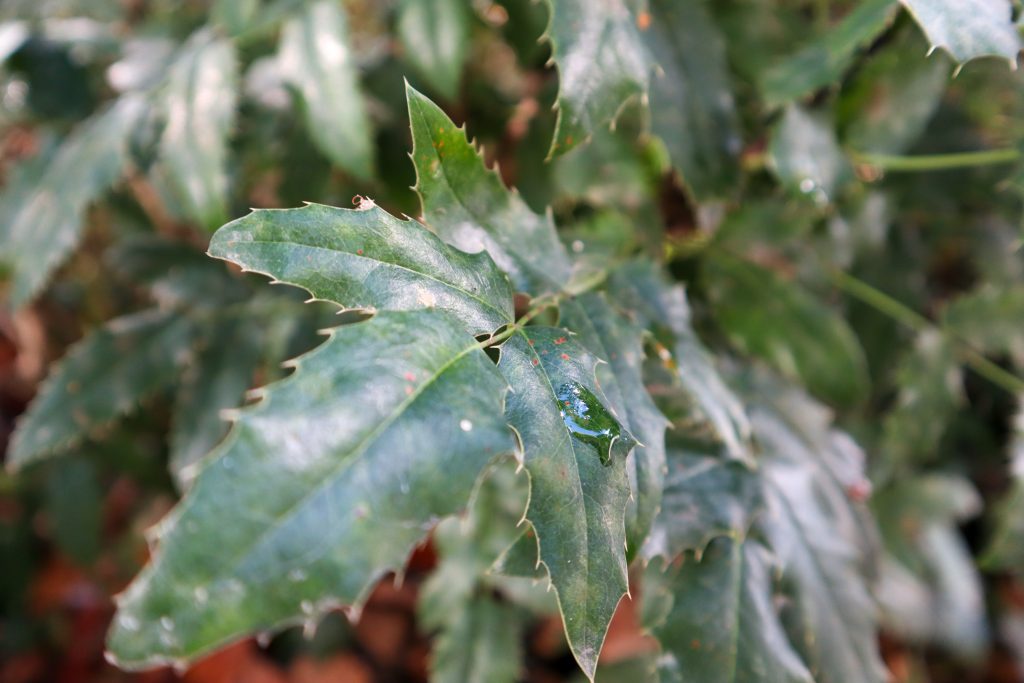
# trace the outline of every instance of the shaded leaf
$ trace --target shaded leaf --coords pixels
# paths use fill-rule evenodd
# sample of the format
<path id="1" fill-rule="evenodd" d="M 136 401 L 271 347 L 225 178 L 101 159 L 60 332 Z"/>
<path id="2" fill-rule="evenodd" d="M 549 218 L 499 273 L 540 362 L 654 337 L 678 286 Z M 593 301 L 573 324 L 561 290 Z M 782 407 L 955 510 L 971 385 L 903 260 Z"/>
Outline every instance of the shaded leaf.
<path id="1" fill-rule="evenodd" d="M 842 187 L 851 177 L 851 169 L 845 155 L 839 146 L 830 116 L 823 112 L 811 111 L 798 106 L 789 106 L 773 131 L 769 150 L 771 167 L 783 185 L 794 194 L 807 196 L 820 206 L 835 200 Z"/>
<path id="2" fill-rule="evenodd" d="M 307 128 L 314 142 L 334 164 L 360 178 L 370 179 L 374 171 L 374 139 L 348 42 L 348 26 L 342 6 L 329 0 L 321 0 L 310 4 L 297 16 L 284 24 L 278 55 L 281 75 L 300 95 Z"/>
<path id="3" fill-rule="evenodd" d="M 781 105 L 803 97 L 822 87 L 838 82 L 853 63 L 859 51 L 865 48 L 881 33 L 893 23 L 899 6 L 895 0 L 866 0 L 857 5 L 834 27 L 812 40 L 792 55 L 767 70 L 762 76 L 761 83 L 763 96 L 770 105 Z"/>
<path id="4" fill-rule="evenodd" d="M 1017 26 L 1013 23 L 1011 3 L 1004 0 L 900 0 L 921 27 L 931 44 L 931 51 L 942 47 L 960 64 L 975 58 L 990 56 L 1002 57 L 1010 61 L 1014 68 L 1022 45 Z"/>
<path id="5" fill-rule="evenodd" d="M 1013 485 L 1002 501 L 998 504 L 995 529 L 982 560 L 985 567 L 1017 570 L 1024 565 L 1024 410 L 1019 410 L 1014 423 L 1014 433 L 1011 439 L 1009 456 Z"/>
<path id="6" fill-rule="evenodd" d="M 558 117 L 549 155 L 553 156 L 565 153 L 587 140 L 595 129 L 612 121 L 628 100 L 646 94 L 651 63 L 640 31 L 650 24 L 651 17 L 642 12 L 635 15 L 626 0 L 548 0 L 552 15 L 544 36 L 551 42 L 553 58 L 559 72 Z"/>
<path id="7" fill-rule="evenodd" d="M 1024 316 L 1024 285 L 998 286 L 986 285 L 952 300 L 943 312 L 942 319 L 943 325 L 947 330 L 973 347 L 985 353 L 998 354 L 1007 354 L 1024 367 L 1024 330 L 1020 323 Z"/>
<path id="8" fill-rule="evenodd" d="M 173 514 L 160 525 L 154 559 L 119 599 L 119 611 L 107 641 L 111 655 L 121 666 L 132 668 L 190 659 L 245 634 L 318 617 L 332 605 L 363 603 L 375 578 L 397 567 L 439 518 L 456 512 L 465 505 L 478 477 L 495 455 L 512 452 L 513 443 L 502 416 L 506 386 L 498 371 L 458 320 L 440 311 L 380 312 L 368 321 L 333 329 L 329 341 L 297 361 L 295 374 L 267 388 L 263 402 L 242 411 L 227 438 L 200 471 L 194 485 Z"/>
<path id="9" fill-rule="evenodd" d="M 181 364 L 189 358 L 194 330 L 191 321 L 172 312 L 146 311 L 113 320 L 79 341 L 53 369 L 26 412 L 20 419 L 11 443 L 7 461 L 10 466 L 19 467 L 66 450 L 136 407 L 143 398 L 173 383 L 178 377 Z"/>
<path id="10" fill-rule="evenodd" d="M 743 542 L 730 538 L 722 538 L 712 542 L 699 560 L 689 553 L 663 569 L 653 562 L 645 575 L 646 624 L 661 643 L 663 655 L 658 662 L 661 683 L 697 680 L 708 683 L 760 683 L 764 681 L 784 683 L 811 683 L 813 678 L 789 641 L 780 621 L 773 584 L 774 562 L 767 548 L 753 540 Z"/>
<path id="11" fill-rule="evenodd" d="M 731 196 L 735 193 L 739 175 L 738 158 L 742 148 L 738 117 L 729 79 L 723 38 L 709 16 L 702 0 L 654 0 L 651 4 L 651 25 L 645 38 L 659 67 L 650 84 L 651 127 L 654 133 L 664 141 L 671 159 L 689 190 L 700 201 Z"/>
<path id="12" fill-rule="evenodd" d="M 56 461 L 47 481 L 47 495 L 46 510 L 51 521 L 54 538 L 58 547 L 81 567 L 90 566 L 96 559 L 100 549 L 102 497 L 94 466 L 87 459 L 69 458 Z"/>
<path id="13" fill-rule="evenodd" d="M 462 0 L 404 0 L 399 7 L 396 29 L 405 49 L 405 58 L 422 77 L 445 99 L 452 100 L 457 97 L 469 45 L 471 16 L 470 5 Z"/>
<path id="14" fill-rule="evenodd" d="M 145 110 L 145 104 L 141 99 L 129 96 L 120 98 L 114 105 L 85 122 L 62 143 L 30 191 L 20 196 L 21 200 L 8 217 L 4 260 L 10 263 L 13 273 L 10 301 L 14 307 L 20 307 L 29 301 L 39 292 L 54 269 L 63 261 L 78 242 L 84 210 L 120 177 L 127 157 L 129 136 Z"/>

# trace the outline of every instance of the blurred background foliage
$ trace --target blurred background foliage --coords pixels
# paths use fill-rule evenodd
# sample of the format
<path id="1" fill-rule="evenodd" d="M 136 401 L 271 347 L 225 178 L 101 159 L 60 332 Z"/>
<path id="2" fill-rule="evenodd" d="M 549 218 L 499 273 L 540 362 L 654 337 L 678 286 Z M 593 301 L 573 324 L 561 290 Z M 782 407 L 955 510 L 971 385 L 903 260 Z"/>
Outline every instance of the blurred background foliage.
<path id="1" fill-rule="evenodd" d="M 0 474 L 0 677 L 5 681 L 173 679 L 174 671 L 129 676 L 102 662 L 102 642 L 115 594 L 148 556 L 143 531 L 163 516 L 190 478 L 190 466 L 224 435 L 218 411 L 242 404 L 244 391 L 281 375 L 280 362 L 316 345 L 316 329 L 334 324 L 333 313 L 284 288 L 271 290 L 203 255 L 211 230 L 252 207 L 292 207 L 308 201 L 348 207 L 359 194 L 397 214 L 417 215 L 403 79 L 441 103 L 534 210 L 550 208 L 568 245 L 596 259 L 647 253 L 687 285 L 696 327 L 711 348 L 760 358 L 828 404 L 869 454 L 870 496 L 886 548 L 875 591 L 883 610 L 885 659 L 898 681 L 1018 681 L 1024 667 L 1024 417 L 1024 253 L 1022 243 L 1024 76 L 1001 59 L 934 51 L 914 18 L 894 2 L 827 0 L 652 0 L 635 14 L 667 68 L 652 81 L 649 110 L 634 99 L 584 146 L 551 160 L 559 78 L 544 40 L 549 5 L 528 0 L 212 0 L 6 0 L 0 8 L 0 247 L 6 305 L 0 316 L 0 443 L 5 443 L 50 365 L 81 337 L 98 329 L 105 363 L 93 371 L 124 390 L 121 396 L 98 391 L 91 414 L 75 414 L 48 447 L 66 454 L 18 475 Z M 190 680 L 422 680 L 427 674 L 427 639 L 447 618 L 438 582 L 450 581 L 480 595 L 473 552 L 457 531 L 442 525 L 433 542 L 415 554 L 404 586 L 381 585 L 356 627 L 336 613 L 308 640 L 298 630 L 232 647 L 184 675 Z M 529 680 L 560 680 L 575 674 L 552 604 L 523 585 L 520 617 L 529 627 L 521 643 L 514 628 L 495 649 L 522 648 Z M 631 614 L 614 621 L 599 680 L 636 680 L 631 666 L 652 651 Z"/>

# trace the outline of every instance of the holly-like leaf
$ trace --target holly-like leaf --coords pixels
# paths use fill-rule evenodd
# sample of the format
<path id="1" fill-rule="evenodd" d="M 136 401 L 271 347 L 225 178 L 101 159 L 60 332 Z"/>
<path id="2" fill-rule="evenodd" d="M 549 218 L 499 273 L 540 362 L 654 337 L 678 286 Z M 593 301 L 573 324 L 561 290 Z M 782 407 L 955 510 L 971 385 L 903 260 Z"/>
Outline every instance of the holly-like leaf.
<path id="1" fill-rule="evenodd" d="M 651 23 L 651 15 L 645 12 L 633 13 L 628 0 L 547 0 L 552 14 L 544 37 L 550 41 L 554 60 L 559 72 L 558 118 L 549 156 L 565 153 L 587 140 L 594 130 L 613 121 L 627 100 L 645 95 L 652 64 L 642 36 Z"/>
<path id="2" fill-rule="evenodd" d="M 856 5 L 839 24 L 811 41 L 795 53 L 766 71 L 763 76 L 761 84 L 764 97 L 771 106 L 789 103 L 825 86 L 838 82 L 853 63 L 859 51 L 868 46 L 875 38 L 892 24 L 898 12 L 899 4 L 894 0 L 866 0 Z"/>
<path id="3" fill-rule="evenodd" d="M 738 158 L 742 148 L 738 117 L 728 75 L 724 41 L 708 14 L 702 0 L 654 0 L 650 7 L 651 24 L 645 38 L 660 68 L 650 81 L 651 125 L 653 132 L 663 140 L 673 163 L 680 172 L 684 183 L 698 200 L 726 198 L 735 193 L 739 174 Z"/>
<path id="4" fill-rule="evenodd" d="M 233 42 L 217 37 L 210 30 L 200 29 L 183 45 L 170 68 L 162 96 L 166 123 L 160 142 L 160 167 L 182 204 L 183 213 L 208 229 L 227 221 L 228 211 L 227 138 L 232 125 L 236 107 L 237 67 Z"/>
<path id="5" fill-rule="evenodd" d="M 842 187 L 851 177 L 852 169 L 837 140 L 831 116 L 825 112 L 813 111 L 795 105 L 787 108 L 773 131 L 769 149 L 771 166 L 782 184 L 795 195 L 808 197 L 818 204 L 823 205 L 834 201 Z"/>
<path id="6" fill-rule="evenodd" d="M 307 128 L 314 142 L 334 164 L 360 178 L 370 179 L 374 171 L 374 140 L 366 108 L 358 83 L 358 76 L 348 42 L 347 22 L 342 6 L 329 0 L 321 0 L 311 4 L 283 26 L 278 56 L 281 73 L 285 81 L 294 87 L 300 97 Z"/>
<path id="7" fill-rule="evenodd" d="M 900 0 L 921 27 L 931 44 L 931 49 L 944 49 L 959 63 L 986 56 L 1003 57 L 1015 67 L 1018 53 L 1023 48 L 1018 28 L 1012 21 L 1013 11 L 1010 1 L 1005 0 Z"/>
<path id="8" fill-rule="evenodd" d="M 126 96 L 76 129 L 61 145 L 34 184 L 19 193 L 16 207 L 3 202 L 10 212 L 4 219 L 7 223 L 3 258 L 13 269 L 10 303 L 19 308 L 32 299 L 43 286 L 54 269 L 63 261 L 78 242 L 84 210 L 120 177 L 127 158 L 129 137 L 146 109 L 143 100 L 133 96 Z M 19 189 L 15 184 L 9 192 Z"/>
<path id="9" fill-rule="evenodd" d="M 297 209 L 255 211 L 222 227 L 211 239 L 209 254 L 235 263 L 245 268 L 309 290 L 317 299 L 335 302 L 343 307 L 386 310 L 445 309 L 458 317 L 472 334 L 489 334 L 512 320 L 512 295 L 508 280 L 487 254 L 465 254 L 447 245 L 415 221 L 397 219 L 376 206 L 355 210 L 312 205 Z"/>
<path id="10" fill-rule="evenodd" d="M 725 254 L 715 253 L 704 265 L 713 311 L 719 323 L 735 344 L 745 353 L 765 359 L 786 375 L 799 379 L 817 395 L 844 406 L 858 402 L 866 394 L 866 362 L 858 340 L 843 318 L 819 302 L 796 284 L 783 279 L 771 271 Z"/>
<path id="11" fill-rule="evenodd" d="M 417 175 L 416 189 L 422 199 L 425 222 L 447 242 L 467 252 L 487 251 L 502 270 L 508 273 L 516 289 L 536 295 L 560 289 L 570 280 L 572 270 L 568 255 L 558 239 L 550 213 L 543 216 L 535 214 L 516 193 L 507 189 L 496 172 L 488 169 L 462 129 L 458 128 L 434 103 L 407 85 L 406 90 L 414 145 L 412 156 Z"/>
<path id="12" fill-rule="evenodd" d="M 405 58 L 422 77 L 446 100 L 453 100 L 457 97 L 469 45 L 471 13 L 471 6 L 462 0 L 405 0 L 400 4 L 396 28 L 405 50 Z"/>
<path id="13" fill-rule="evenodd" d="M 760 481 L 757 472 L 738 460 L 725 457 L 707 444 L 696 442 L 684 443 L 677 438 L 669 449 L 662 506 L 644 551 L 644 557 L 660 557 L 671 560 L 686 551 L 695 551 L 698 555 L 716 538 L 724 535 L 741 541 L 763 505 Z"/>
<path id="14" fill-rule="evenodd" d="M 645 575 L 644 588 L 645 620 L 662 647 L 663 655 L 657 662 L 662 683 L 697 680 L 708 683 L 761 683 L 765 681 L 784 683 L 811 683 L 814 679 L 789 641 L 780 621 L 773 583 L 774 562 L 769 551 L 758 542 L 724 538 L 713 541 L 699 560 L 690 553 L 663 569 L 653 561 Z"/>
<path id="15" fill-rule="evenodd" d="M 170 439 L 170 468 L 181 488 L 186 489 L 194 478 L 197 464 L 224 437 L 228 427 L 221 411 L 237 408 L 241 404 L 244 392 L 252 385 L 255 371 L 263 358 L 262 337 L 258 323 L 229 317 L 220 324 L 208 326 L 195 358 L 184 374 L 176 396 Z"/>
<path id="16" fill-rule="evenodd" d="M 479 476 L 495 456 L 513 451 L 513 441 L 502 414 L 507 383 L 459 320 L 442 311 L 428 311 L 382 311 L 366 321 L 333 329 L 328 341 L 296 362 L 295 374 L 267 388 L 263 402 L 242 411 L 227 438 L 201 470 L 189 493 L 159 528 L 153 560 L 120 597 L 118 613 L 108 638 L 109 655 L 123 667 L 134 668 L 192 659 L 224 643 L 254 631 L 314 619 L 337 603 L 360 606 L 376 578 L 398 567 L 436 521 L 464 507 Z"/>
<path id="17" fill-rule="evenodd" d="M 189 320 L 173 312 L 148 311 L 114 320 L 90 334 L 77 344 L 53 370 L 27 411 L 19 420 L 8 455 L 8 465 L 19 467 L 66 450 L 136 407 L 139 401 L 176 381 L 183 362 L 189 359 L 194 328 Z"/>
<path id="18" fill-rule="evenodd" d="M 655 405 L 644 384 L 642 373 L 643 352 L 642 341 L 643 330 L 616 312 L 604 295 L 588 294 L 561 306 L 561 323 L 576 331 L 582 344 L 607 362 L 597 367 L 598 383 L 622 424 L 640 442 L 626 462 L 632 495 L 627 513 L 627 551 L 630 559 L 636 554 L 650 530 L 655 515 L 660 507 L 666 467 L 665 444 L 665 430 L 668 422 Z"/>
<path id="19" fill-rule="evenodd" d="M 594 375 L 597 359 L 563 329 L 530 326 L 503 343 L 499 367 L 514 391 L 510 393 L 507 408 L 508 420 L 520 438 L 525 466 L 530 475 L 531 499 L 525 516 L 535 530 L 540 559 L 546 567 L 558 599 L 569 644 L 584 673 L 592 677 L 610 620 L 627 587 L 625 547 L 625 512 L 629 491 L 626 458 L 636 441 L 609 410 Z"/>

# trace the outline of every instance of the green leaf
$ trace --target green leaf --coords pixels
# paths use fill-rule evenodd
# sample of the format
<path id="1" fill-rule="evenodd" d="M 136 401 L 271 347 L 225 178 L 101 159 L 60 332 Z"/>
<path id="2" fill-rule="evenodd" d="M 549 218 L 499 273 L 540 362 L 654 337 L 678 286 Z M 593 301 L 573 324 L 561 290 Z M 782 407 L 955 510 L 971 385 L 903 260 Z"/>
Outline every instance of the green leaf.
<path id="1" fill-rule="evenodd" d="M 664 141 L 674 166 L 680 171 L 683 182 L 699 201 L 729 197 L 735 194 L 739 176 L 738 160 L 742 145 L 739 122 L 729 79 L 723 38 L 709 16 L 702 0 L 654 0 L 650 7 L 651 26 L 646 40 L 660 68 L 650 82 L 651 128 Z"/>
<path id="2" fill-rule="evenodd" d="M 108 639 L 109 655 L 123 667 L 133 668 L 189 660 L 247 633 L 316 618 L 337 603 L 361 606 L 376 578 L 398 567 L 438 519 L 464 507 L 477 480 L 494 456 L 514 450 L 502 413 L 506 385 L 492 362 L 455 317 L 436 311 L 382 311 L 366 321 L 333 329 L 329 341 L 295 362 L 296 373 L 266 389 L 264 401 L 241 412 L 229 435 L 199 473 L 189 493 L 157 530 L 157 546 L 151 563 L 119 598 L 119 610 Z"/>
<path id="3" fill-rule="evenodd" d="M 900 7 L 895 0 L 866 0 L 857 5 L 839 24 L 809 42 L 795 53 L 772 67 L 763 74 L 761 85 L 764 98 L 770 106 L 782 105 L 801 98 L 825 86 L 838 82 L 853 63 L 859 51 L 865 48 L 893 23 Z"/>
<path id="4" fill-rule="evenodd" d="M 221 411 L 237 408 L 242 402 L 243 394 L 252 384 L 255 371 L 263 357 L 263 339 L 258 322 L 230 317 L 216 325 L 208 326 L 194 360 L 184 373 L 176 396 L 170 438 L 170 469 L 182 490 L 186 490 L 194 478 L 197 465 L 226 434 L 228 426 Z"/>
<path id="5" fill-rule="evenodd" d="M 337 166 L 362 179 L 372 178 L 374 173 L 374 138 L 365 104 L 358 83 L 358 76 L 348 42 L 348 29 L 344 11 L 339 3 L 328 0 L 322 0 L 311 4 L 283 26 L 278 56 L 281 73 L 285 81 L 293 86 L 300 97 L 307 128 L 315 144 Z"/>
<path id="6" fill-rule="evenodd" d="M 486 681 L 490 683 L 513 683 L 519 680 L 522 671 L 522 633 L 524 625 L 523 615 L 483 593 L 473 597 L 468 604 L 454 614 L 447 628 L 438 638 L 432 653 L 430 669 L 432 683 L 463 683 L 467 681 Z"/>
<path id="7" fill-rule="evenodd" d="M 691 312 L 682 286 L 670 286 L 654 266 L 647 261 L 636 261 L 614 270 L 611 277 L 611 289 L 615 298 L 647 328 L 660 331 L 664 342 L 671 346 L 671 352 L 663 348 L 662 360 L 669 375 L 669 385 L 661 388 L 664 393 L 682 394 L 686 399 L 684 427 L 689 434 L 699 432 L 707 438 L 721 443 L 730 457 L 752 462 L 749 452 L 750 425 L 741 402 L 723 380 L 715 366 L 712 357 L 691 328 Z M 678 421 L 677 416 L 672 414 L 673 421 Z"/>
<path id="8" fill-rule="evenodd" d="M 783 185 L 793 194 L 807 196 L 820 206 L 835 201 L 844 184 L 852 178 L 852 169 L 837 141 L 831 116 L 824 112 L 811 111 L 795 105 L 787 108 L 773 131 L 769 151 L 771 167 Z"/>
<path id="9" fill-rule="evenodd" d="M 151 310 L 113 320 L 84 338 L 55 367 L 24 415 L 20 419 L 12 439 L 8 459 L 9 466 L 20 467 L 66 450 L 135 408 L 140 400 L 173 383 L 178 378 L 180 367 L 190 357 L 193 326 L 189 320 L 174 313 Z"/>
<path id="10" fill-rule="evenodd" d="M 956 337 L 965 341 L 971 346 L 985 353 L 1010 355 L 1018 364 L 1024 366 L 1024 330 L 1019 321 L 1024 319 L 1024 284 L 1015 284 L 1010 286 L 985 285 L 972 292 L 963 295 L 951 301 L 943 312 L 942 319 L 943 326 Z"/>
<path id="11" fill-rule="evenodd" d="M 160 167 L 181 203 L 183 213 L 204 227 L 212 229 L 227 220 L 228 212 L 227 197 L 229 181 L 226 168 L 228 155 L 227 139 L 232 126 L 236 108 L 237 66 L 233 43 L 205 29 L 200 29 L 183 45 L 168 72 L 167 83 L 162 94 L 166 123 L 159 145 Z"/>
<path id="12" fill-rule="evenodd" d="M 399 7 L 396 29 L 405 51 L 405 58 L 422 78 L 446 100 L 455 100 L 458 96 L 462 73 L 469 47 L 471 14 L 470 5 L 462 0 L 403 0 Z"/>
<path id="13" fill-rule="evenodd" d="M 1018 571 L 1024 564 L 1024 409 L 1020 409 L 1014 422 L 1014 432 L 1010 442 L 1009 456 L 1013 485 L 1003 500 L 999 502 L 995 517 L 996 525 L 982 560 L 984 567 Z"/>
<path id="14" fill-rule="evenodd" d="M 959 63 L 986 56 L 1003 57 L 1011 63 L 1011 68 L 1015 68 L 1017 56 L 1023 45 L 1017 27 L 1012 20 L 1012 5 L 1006 0 L 900 0 L 921 27 L 931 44 L 931 50 L 944 49 Z"/>
<path id="15" fill-rule="evenodd" d="M 686 551 L 695 551 L 699 556 L 713 539 L 725 535 L 740 540 L 745 536 L 755 516 L 763 506 L 761 487 L 758 474 L 742 462 L 723 456 L 707 445 L 697 442 L 683 444 L 676 442 L 669 448 L 662 505 L 644 553 L 645 557 L 659 556 L 669 561 Z"/>
<path id="16" fill-rule="evenodd" d="M 102 493 L 96 475 L 95 467 L 88 460 L 71 458 L 56 461 L 47 481 L 47 497 L 46 510 L 52 526 L 53 536 L 59 549 L 81 567 L 90 567 L 99 555 L 102 522 L 101 516 L 103 505 Z"/>
<path id="17" fill-rule="evenodd" d="M 360 211 L 316 205 L 284 210 L 257 210 L 222 227 L 211 239 L 209 254 L 235 263 L 244 268 L 308 290 L 318 299 L 335 302 L 342 307 L 385 310 L 444 309 L 461 319 L 472 334 L 489 334 L 512 320 L 512 295 L 509 282 L 487 254 L 466 254 L 450 247 L 415 221 L 397 219 L 378 207 L 367 204 Z"/>
<path id="18" fill-rule="evenodd" d="M 848 406 L 859 402 L 867 392 L 867 372 L 865 359 L 857 338 L 842 318 L 797 285 L 764 268 L 717 251 L 704 262 L 704 272 L 716 319 L 729 337 L 744 353 L 765 359 L 787 376 L 800 379 L 813 393 L 839 405 Z"/>
<path id="19" fill-rule="evenodd" d="M 464 251 L 472 253 L 486 250 L 501 269 L 507 273 L 516 289 L 537 295 L 559 289 L 569 281 L 572 271 L 568 255 L 558 239 L 550 213 L 543 216 L 535 214 L 516 193 L 506 189 L 497 173 L 488 169 L 462 129 L 456 127 L 443 111 L 425 97 L 407 85 L 406 90 L 414 144 L 412 156 L 417 175 L 416 189 L 422 200 L 425 221 L 442 239 Z"/>
<path id="20" fill-rule="evenodd" d="M 780 621 L 773 583 L 774 561 L 769 551 L 757 542 L 722 538 L 712 542 L 700 559 L 688 554 L 663 569 L 653 562 L 645 575 L 644 597 L 647 625 L 661 644 L 663 655 L 658 662 L 661 683 L 698 680 L 704 683 L 811 683 L 813 678 L 789 641 Z"/>
<path id="21" fill-rule="evenodd" d="M 628 100 L 646 95 L 649 75 L 652 65 L 639 28 L 650 23 L 651 17 L 643 12 L 634 14 L 627 0 L 547 0 L 552 14 L 544 37 L 551 42 L 553 59 L 559 71 L 558 118 L 549 156 L 564 154 L 587 140 L 594 130 L 613 121 Z"/>
<path id="22" fill-rule="evenodd" d="M 647 536 L 655 515 L 660 507 L 666 462 L 665 449 L 665 430 L 668 422 L 655 405 L 643 383 L 642 364 L 644 356 L 642 344 L 643 330 L 615 311 L 605 296 L 598 294 L 588 294 L 561 306 L 561 323 L 576 331 L 582 344 L 605 362 L 597 366 L 598 383 L 608 400 L 608 404 L 620 418 L 622 426 L 635 436 L 640 443 L 626 462 L 632 494 L 626 518 L 627 554 L 631 558 L 635 555 Z"/>
<path id="23" fill-rule="evenodd" d="M 77 243 L 82 226 L 82 214 L 89 204 L 95 200 L 120 177 L 127 158 L 129 136 L 145 111 L 144 101 L 127 95 L 77 128 L 61 145 L 37 181 L 5 218 L 8 222 L 4 260 L 10 262 L 13 272 L 10 302 L 15 308 L 26 304 L 39 292 L 52 272 L 67 256 Z"/>
<path id="24" fill-rule="evenodd" d="M 499 367 L 514 390 L 508 397 L 507 418 L 520 438 L 525 466 L 530 475 L 531 495 L 526 517 L 536 532 L 540 558 L 546 567 L 558 599 L 569 644 L 584 673 L 592 677 L 608 625 L 618 603 L 627 590 L 624 516 L 630 491 L 625 459 L 636 441 L 609 410 L 595 379 L 596 358 L 563 329 L 530 326 L 502 344 Z"/>

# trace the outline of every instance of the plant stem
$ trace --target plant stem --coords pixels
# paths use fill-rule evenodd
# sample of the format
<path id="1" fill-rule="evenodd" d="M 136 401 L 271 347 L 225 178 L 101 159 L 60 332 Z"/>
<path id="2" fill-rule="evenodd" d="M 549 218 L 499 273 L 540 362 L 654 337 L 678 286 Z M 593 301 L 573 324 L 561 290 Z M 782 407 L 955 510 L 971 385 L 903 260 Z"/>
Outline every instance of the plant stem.
<path id="1" fill-rule="evenodd" d="M 1011 148 L 971 152 L 929 155 L 907 156 L 851 152 L 851 156 L 855 162 L 875 167 L 882 170 L 895 172 L 908 171 L 932 171 L 984 166 L 1014 162 L 1022 158 L 1019 150 Z"/>

